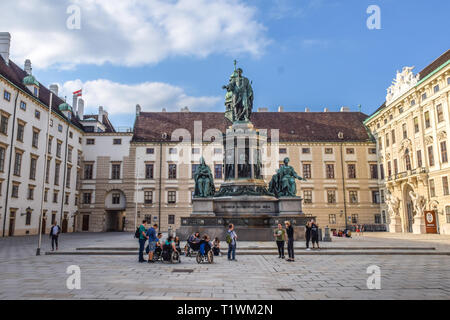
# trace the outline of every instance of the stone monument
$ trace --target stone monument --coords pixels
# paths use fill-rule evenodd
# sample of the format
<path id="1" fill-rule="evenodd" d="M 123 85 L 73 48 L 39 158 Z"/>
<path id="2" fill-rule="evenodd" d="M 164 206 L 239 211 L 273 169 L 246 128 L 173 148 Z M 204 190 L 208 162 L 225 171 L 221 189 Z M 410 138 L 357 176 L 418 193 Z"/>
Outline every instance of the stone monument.
<path id="1" fill-rule="evenodd" d="M 251 122 L 254 95 L 251 83 L 243 74 L 243 69 L 237 68 L 235 60 L 235 69 L 230 78 L 228 84 L 222 87 L 227 90 L 225 98 L 225 117 L 232 123 L 223 135 L 224 181 L 216 193 L 211 171 L 203 158 L 194 175 L 195 187 L 193 202 L 193 211 L 190 217 L 181 218 L 181 226 L 176 233 L 182 238 L 186 238 L 194 232 L 206 233 L 212 238 L 216 236 L 224 240 L 226 229 L 229 223 L 233 223 L 240 240 L 266 241 L 273 240 L 273 230 L 277 224 L 289 220 L 294 227 L 296 239 L 303 239 L 306 222 L 306 218 L 302 211 L 302 198 L 297 195 L 296 180 L 306 180 L 299 176 L 289 164 L 289 158 L 285 158 L 283 164 L 273 176 L 268 188 L 263 176 L 263 168 L 262 149 L 267 140 L 265 133 L 255 128 Z"/>

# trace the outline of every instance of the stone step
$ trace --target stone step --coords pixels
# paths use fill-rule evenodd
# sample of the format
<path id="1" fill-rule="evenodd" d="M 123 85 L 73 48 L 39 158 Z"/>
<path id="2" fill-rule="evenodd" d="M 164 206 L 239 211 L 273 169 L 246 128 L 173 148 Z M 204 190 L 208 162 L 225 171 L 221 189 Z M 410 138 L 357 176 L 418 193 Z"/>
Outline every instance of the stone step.
<path id="1" fill-rule="evenodd" d="M 397 251 L 393 250 L 391 251 L 387 250 L 381 251 L 357 251 L 353 250 L 347 251 L 315 250 L 308 251 L 304 250 L 299 251 L 295 251 L 295 255 L 299 255 L 303 256 L 308 255 L 450 255 L 450 251 L 446 252 L 442 251 L 420 251 L 416 250 L 410 251 Z M 106 255 L 129 256 L 136 255 L 139 253 L 136 251 L 57 251 L 51 252 L 45 252 L 46 255 Z M 251 251 L 250 250 L 244 251 L 239 251 L 239 250 L 235 253 L 238 255 L 278 255 L 277 251 L 263 251 L 259 250 Z M 185 258 L 184 256 L 181 257 Z"/>
<path id="2" fill-rule="evenodd" d="M 402 250 L 406 251 L 410 250 L 413 251 L 417 250 L 419 251 L 436 250 L 436 247 L 321 247 L 321 250 L 353 250 L 357 251 L 374 250 Z M 75 249 L 78 251 L 135 251 L 137 247 L 81 247 Z M 255 251 L 267 251 L 272 250 L 277 251 L 277 247 L 238 247 L 238 250 L 243 251 L 248 251 L 246 250 Z M 295 250 L 305 250 L 305 247 L 295 247 Z M 226 247 L 221 250 L 227 250 Z"/>

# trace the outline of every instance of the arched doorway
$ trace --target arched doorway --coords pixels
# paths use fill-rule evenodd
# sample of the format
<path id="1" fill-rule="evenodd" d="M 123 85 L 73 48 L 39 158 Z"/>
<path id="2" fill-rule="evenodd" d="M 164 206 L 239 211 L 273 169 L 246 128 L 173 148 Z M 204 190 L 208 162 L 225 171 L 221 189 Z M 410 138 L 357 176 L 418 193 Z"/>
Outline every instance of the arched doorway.
<path id="1" fill-rule="evenodd" d="M 404 221 L 404 225 L 406 232 L 412 233 L 413 231 L 412 227 L 413 225 L 414 219 L 414 215 L 413 204 L 409 192 L 414 191 L 410 184 L 405 184 L 403 194 L 403 199 L 404 217 L 405 217 Z"/>
<path id="2" fill-rule="evenodd" d="M 105 201 L 105 225 L 104 227 L 105 231 L 123 231 L 125 222 L 126 197 L 123 191 L 117 189 L 113 189 L 106 194 Z"/>

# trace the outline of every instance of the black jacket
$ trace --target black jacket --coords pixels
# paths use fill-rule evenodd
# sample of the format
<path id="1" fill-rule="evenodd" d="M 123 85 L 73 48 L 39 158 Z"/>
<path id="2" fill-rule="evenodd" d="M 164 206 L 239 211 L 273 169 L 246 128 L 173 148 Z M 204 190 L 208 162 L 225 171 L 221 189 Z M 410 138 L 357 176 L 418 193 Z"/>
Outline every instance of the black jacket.
<path id="1" fill-rule="evenodd" d="M 288 238 L 289 239 L 293 239 L 294 237 L 294 230 L 292 226 L 289 226 L 286 230 L 286 231 Z"/>
<path id="2" fill-rule="evenodd" d="M 56 226 L 52 226 L 50 231 L 49 236 L 52 237 L 53 235 L 53 228 Z M 56 236 L 60 236 L 59 235 L 61 232 L 61 227 L 60 229 L 59 225 L 57 225 L 58 229 L 58 232 Z"/>

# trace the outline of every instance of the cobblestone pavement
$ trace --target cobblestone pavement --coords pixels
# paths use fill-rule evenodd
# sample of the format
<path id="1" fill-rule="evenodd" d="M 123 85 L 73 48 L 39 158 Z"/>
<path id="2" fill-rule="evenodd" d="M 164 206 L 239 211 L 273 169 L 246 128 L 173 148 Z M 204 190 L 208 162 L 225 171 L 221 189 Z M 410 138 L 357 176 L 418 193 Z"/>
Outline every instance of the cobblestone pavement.
<path id="1" fill-rule="evenodd" d="M 182 257 L 182 264 L 139 264 L 134 256 L 35 256 L 36 237 L 0 238 L 0 299 L 240 299 L 437 299 L 450 299 L 450 264 L 448 256 L 393 256 L 389 255 L 375 256 L 371 255 L 357 256 L 299 256 L 293 264 L 268 255 L 238 256 L 238 262 L 230 262 L 224 257 L 217 258 L 214 264 L 197 264 L 194 258 Z M 101 246 L 136 243 L 129 234 L 72 234 L 62 235 L 60 249 L 71 249 L 82 246 Z M 66 286 L 66 267 L 77 264 L 81 269 L 81 290 L 68 290 Z M 376 265 L 381 268 L 381 290 L 371 290 L 367 289 L 367 266 Z M 390 244 L 405 245 L 409 240 L 367 239 L 375 244 Z M 364 240 L 345 241 L 345 245 L 360 245 Z M 43 252 L 49 249 L 48 238 L 44 238 Z M 177 268 L 193 272 L 174 272 Z M 279 289 L 288 289 L 291 291 L 279 291 Z"/>

